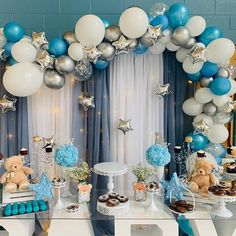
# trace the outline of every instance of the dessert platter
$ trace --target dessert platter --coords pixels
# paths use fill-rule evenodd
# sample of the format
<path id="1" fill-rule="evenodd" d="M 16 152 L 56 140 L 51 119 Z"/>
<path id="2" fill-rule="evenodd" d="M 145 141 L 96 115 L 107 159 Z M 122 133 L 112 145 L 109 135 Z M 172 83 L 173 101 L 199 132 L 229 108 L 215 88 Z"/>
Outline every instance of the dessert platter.
<path id="1" fill-rule="evenodd" d="M 194 204 L 189 203 L 185 200 L 179 200 L 175 201 L 175 200 L 173 201 L 169 204 L 169 208 L 173 213 L 178 214 L 184 215 L 187 214 L 192 213 L 194 212 L 194 208 L 195 208 Z"/>
<path id="2" fill-rule="evenodd" d="M 152 181 L 146 185 L 146 190 L 148 194 L 150 197 L 150 201 L 147 206 L 146 205 L 147 210 L 153 211 L 158 210 L 158 208 L 155 203 L 154 201 L 154 197 L 155 195 L 159 195 L 160 193 L 160 188 L 157 182 L 153 181 Z"/>
<path id="3" fill-rule="evenodd" d="M 228 162 L 224 163 L 223 167 L 224 171 L 223 172 L 224 176 L 225 176 L 231 179 L 236 179 L 236 164 L 233 160 L 232 162 Z"/>
<path id="4" fill-rule="evenodd" d="M 77 204 L 74 204 L 67 206 L 66 209 L 68 213 L 75 214 L 79 212 L 79 205 Z"/>

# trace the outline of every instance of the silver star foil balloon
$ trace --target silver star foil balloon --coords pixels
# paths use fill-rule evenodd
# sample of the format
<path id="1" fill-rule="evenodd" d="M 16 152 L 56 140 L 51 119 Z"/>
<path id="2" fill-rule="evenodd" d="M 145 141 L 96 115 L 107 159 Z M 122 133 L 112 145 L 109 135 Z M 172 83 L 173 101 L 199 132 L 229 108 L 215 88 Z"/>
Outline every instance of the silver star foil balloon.
<path id="1" fill-rule="evenodd" d="M 197 44 L 194 45 L 194 46 L 187 55 L 188 56 L 192 59 L 192 63 L 194 64 L 202 62 L 206 62 L 206 60 L 204 56 L 204 53 L 206 49 L 197 43 Z"/>
<path id="2" fill-rule="evenodd" d="M 230 64 L 229 63 L 228 68 L 230 72 L 230 76 L 233 80 L 234 79 L 236 78 L 236 65 Z"/>
<path id="3" fill-rule="evenodd" d="M 84 94 L 83 94 L 79 96 L 79 104 L 82 105 L 83 108 L 85 112 L 92 108 L 95 108 L 94 100 L 94 96 L 88 96 Z"/>
<path id="4" fill-rule="evenodd" d="M 165 146 L 166 147 L 170 146 L 170 143 L 166 142 L 165 141 L 165 140 L 162 136 L 160 132 L 156 132 L 155 135 L 155 144 L 159 144 Z"/>
<path id="5" fill-rule="evenodd" d="M 0 99 L 0 107 L 2 111 L 2 113 L 5 113 L 9 111 L 14 111 L 16 110 L 15 105 L 15 104 L 17 100 L 18 99 L 12 98 L 7 97 L 9 96 L 4 95 L 3 98 Z"/>
<path id="6" fill-rule="evenodd" d="M 32 44 L 37 48 L 39 48 L 37 49 L 44 47 L 42 48 L 47 49 L 48 45 L 48 42 L 45 35 L 45 32 L 33 32 L 32 35 Z"/>
<path id="7" fill-rule="evenodd" d="M 222 110 L 222 112 L 228 114 L 235 110 L 236 106 L 236 101 L 228 101 L 224 106 Z"/>
<path id="8" fill-rule="evenodd" d="M 37 55 L 36 60 L 37 63 L 40 64 L 42 70 L 44 71 L 49 68 L 51 69 L 55 68 L 53 66 L 54 62 L 54 58 L 45 50 L 40 50 Z"/>
<path id="9" fill-rule="evenodd" d="M 161 25 L 153 26 L 150 25 L 148 28 L 148 30 L 146 34 L 145 33 L 145 38 L 150 39 L 152 40 L 153 44 L 156 44 L 158 40 L 164 36 L 161 29 Z"/>
<path id="10" fill-rule="evenodd" d="M 83 81 L 87 80 L 91 77 L 93 73 L 93 69 L 92 65 L 89 61 L 85 60 L 82 60 L 78 62 L 75 67 L 74 70 L 73 74 L 75 75 L 75 79 L 79 81 Z"/>
<path id="11" fill-rule="evenodd" d="M 102 54 L 103 53 L 99 51 L 95 45 L 91 46 L 93 47 L 84 47 L 84 49 L 83 49 L 85 53 L 86 57 L 87 60 L 94 63 L 95 65 L 97 61 L 97 60 Z"/>
<path id="12" fill-rule="evenodd" d="M 117 127 L 117 129 L 121 130 L 124 134 L 125 135 L 130 131 L 134 130 L 133 129 L 131 126 L 131 120 L 125 120 L 119 119 L 118 129 Z"/>
<path id="13" fill-rule="evenodd" d="M 123 35 L 122 34 L 118 41 L 113 42 L 112 44 L 116 49 L 116 53 L 117 55 L 123 53 L 128 53 L 129 51 L 129 45 L 134 41 L 130 39 L 125 39 L 127 38 Z"/>
<path id="14" fill-rule="evenodd" d="M 0 49 L 0 60 L 6 61 L 7 57 L 6 56 L 5 49 Z"/>
<path id="15" fill-rule="evenodd" d="M 48 147 L 49 146 L 54 147 L 55 146 L 55 142 L 54 141 L 55 135 L 52 135 L 54 136 L 47 138 L 49 137 L 42 137 L 43 147 L 44 148 Z"/>
<path id="16" fill-rule="evenodd" d="M 211 127 L 203 120 L 205 119 L 202 119 L 198 122 L 194 122 L 192 123 L 194 128 L 194 133 L 206 133 L 206 131 Z"/>
<path id="17" fill-rule="evenodd" d="M 161 85 L 162 84 L 157 84 L 157 89 L 156 87 L 155 95 L 157 95 L 163 97 L 166 95 L 170 94 L 171 92 L 170 88 L 170 84 L 168 82 L 167 84 Z"/>

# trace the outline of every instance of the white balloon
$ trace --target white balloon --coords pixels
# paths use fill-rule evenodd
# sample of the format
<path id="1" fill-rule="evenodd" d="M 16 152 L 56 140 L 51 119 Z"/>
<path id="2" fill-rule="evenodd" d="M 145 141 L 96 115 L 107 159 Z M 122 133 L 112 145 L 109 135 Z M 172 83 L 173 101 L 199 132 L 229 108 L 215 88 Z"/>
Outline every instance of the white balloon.
<path id="1" fill-rule="evenodd" d="M 200 62 L 196 63 L 193 64 L 192 59 L 190 57 L 186 57 L 186 58 L 183 63 L 183 69 L 186 73 L 193 74 L 198 72 L 202 69 L 204 62 Z"/>
<path id="2" fill-rule="evenodd" d="M 218 96 L 214 95 L 213 100 L 213 102 L 216 106 L 221 107 L 225 105 L 230 99 L 230 97 L 226 95 L 220 96 Z"/>
<path id="3" fill-rule="evenodd" d="M 204 121 L 208 126 L 212 126 L 213 124 L 213 118 L 209 116 L 205 115 L 207 114 L 202 113 L 198 115 L 193 119 L 194 124 L 195 123 L 202 121 L 200 120 L 204 120 Z"/>
<path id="4" fill-rule="evenodd" d="M 149 48 L 149 52 L 150 50 L 151 54 L 157 55 L 163 53 L 165 51 L 166 47 L 164 44 L 157 42 L 154 46 L 150 47 Z"/>
<path id="5" fill-rule="evenodd" d="M 25 41 L 19 41 L 12 46 L 11 51 L 12 57 L 18 62 L 34 62 L 36 58 L 37 52 L 36 48 L 29 42 Z"/>
<path id="6" fill-rule="evenodd" d="M 213 124 L 207 131 L 207 136 L 210 142 L 215 143 L 222 143 L 226 141 L 227 140 L 229 136 L 229 132 L 227 128 L 222 124 Z"/>
<path id="7" fill-rule="evenodd" d="M 121 32 L 126 36 L 132 39 L 141 37 L 146 32 L 149 25 L 149 20 L 147 15 L 145 12 L 145 11 L 138 7 L 131 7 L 127 9 L 121 14 L 119 21 L 119 24 Z"/>
<path id="8" fill-rule="evenodd" d="M 163 31 L 163 35 L 165 35 L 163 37 L 159 39 L 159 42 L 165 44 L 169 42 L 171 40 L 172 34 L 171 30 L 167 29 Z"/>
<path id="9" fill-rule="evenodd" d="M 91 47 L 94 45 L 96 46 L 97 45 L 102 42 L 103 39 L 105 34 L 105 27 L 103 22 L 99 17 L 95 15 L 90 14 L 82 17 L 77 21 L 75 28 L 75 34 L 78 41 L 84 46 Z"/>
<path id="10" fill-rule="evenodd" d="M 211 101 L 212 101 L 214 95 L 213 94 L 209 88 L 201 88 L 197 90 L 194 97 L 195 97 L 196 101 L 202 104 L 205 104 Z"/>
<path id="11" fill-rule="evenodd" d="M 225 63 L 233 56 L 235 49 L 234 43 L 230 40 L 226 38 L 218 38 L 210 43 L 207 47 L 205 54 L 206 59 L 214 63 Z"/>
<path id="12" fill-rule="evenodd" d="M 231 84 L 231 88 L 227 95 L 230 96 L 234 95 L 236 92 L 236 81 L 235 80 L 230 78 L 229 80 Z"/>
<path id="13" fill-rule="evenodd" d="M 26 62 L 22 62 L 12 65 L 9 69 L 8 68 L 4 74 L 3 79 L 3 84 L 6 90 L 13 95 L 16 96 L 22 97 L 29 96 L 35 93 L 41 86 L 43 82 L 43 73 L 41 69 L 38 65 L 31 63 Z"/>
<path id="14" fill-rule="evenodd" d="M 185 26 L 189 29 L 190 32 L 193 37 L 197 36 L 203 33 L 206 27 L 206 22 L 204 18 L 200 16 L 194 16 L 190 18 Z"/>
<path id="15" fill-rule="evenodd" d="M 169 51 L 176 51 L 181 47 L 176 45 L 170 40 L 171 41 L 167 42 L 166 47 Z"/>
<path id="16" fill-rule="evenodd" d="M 176 58 L 179 62 L 183 63 L 186 58 L 187 55 L 190 51 L 190 49 L 180 48 L 181 49 L 177 50 L 176 54 Z"/>
<path id="17" fill-rule="evenodd" d="M 182 108 L 185 114 L 189 115 L 190 116 L 196 116 L 200 114 L 201 113 L 202 113 L 203 108 L 203 104 L 198 103 L 195 99 L 196 98 L 190 98 L 186 100 L 185 100 L 182 106 Z"/>
<path id="18" fill-rule="evenodd" d="M 78 61 L 83 60 L 85 56 L 85 54 L 83 50 L 83 46 L 79 43 L 75 42 L 71 44 L 70 45 L 68 49 L 68 54 L 73 60 Z"/>

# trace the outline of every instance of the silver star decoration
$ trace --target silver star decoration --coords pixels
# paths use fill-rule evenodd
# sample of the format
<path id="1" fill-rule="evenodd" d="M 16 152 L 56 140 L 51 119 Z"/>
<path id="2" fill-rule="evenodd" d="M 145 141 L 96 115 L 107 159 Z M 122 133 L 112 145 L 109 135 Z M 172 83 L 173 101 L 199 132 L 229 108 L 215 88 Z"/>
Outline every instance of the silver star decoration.
<path id="1" fill-rule="evenodd" d="M 40 48 L 44 47 L 42 48 L 47 49 L 48 45 L 48 42 L 45 36 L 45 32 L 33 32 L 32 35 L 32 43 L 36 48 Z"/>
<path id="2" fill-rule="evenodd" d="M 207 61 L 204 56 L 204 53 L 206 49 L 197 43 L 192 47 L 192 48 L 188 54 L 186 55 L 189 56 L 192 60 L 192 64 L 200 63 L 201 62 L 205 62 Z"/>
<path id="3" fill-rule="evenodd" d="M 150 25 L 148 28 L 148 30 L 146 34 L 145 33 L 145 38 L 148 38 L 152 40 L 153 44 L 156 44 L 158 40 L 164 36 L 161 29 L 162 26 L 161 25 L 153 26 Z"/>
<path id="4" fill-rule="evenodd" d="M 230 64 L 229 63 L 228 68 L 230 72 L 230 76 L 233 80 L 234 79 L 236 78 L 236 65 Z"/>
<path id="5" fill-rule="evenodd" d="M 123 53 L 128 53 L 129 51 L 129 45 L 134 41 L 130 39 L 125 39 L 127 38 L 123 35 L 121 35 L 118 41 L 113 42 L 112 44 L 116 49 L 116 53 L 117 55 Z"/>
<path id="6" fill-rule="evenodd" d="M 124 134 L 124 135 L 128 134 L 126 133 L 133 130 L 133 128 L 131 126 L 131 120 L 129 119 L 130 120 L 125 120 L 119 119 L 118 129 L 117 127 L 117 129 L 121 130 Z"/>
<path id="7" fill-rule="evenodd" d="M 79 104 L 83 106 L 84 111 L 88 111 L 88 109 L 93 108 L 95 108 L 94 100 L 94 96 L 88 96 L 83 94 L 79 96 Z"/>
<path id="8" fill-rule="evenodd" d="M 166 147 L 170 146 L 170 143 L 166 142 L 165 141 L 160 132 L 156 132 L 155 135 L 155 144 L 159 144 L 165 146 Z"/>
<path id="9" fill-rule="evenodd" d="M 7 58 L 5 53 L 5 49 L 0 49 L 0 59 L 4 61 L 6 61 L 6 57 Z"/>
<path id="10" fill-rule="evenodd" d="M 231 101 L 233 102 L 229 101 L 224 105 L 224 106 L 222 110 L 222 112 L 228 114 L 235 110 L 236 101 Z"/>
<path id="11" fill-rule="evenodd" d="M 43 144 L 43 148 L 45 148 L 49 146 L 54 147 L 56 145 L 54 141 L 55 135 L 53 135 L 53 136 L 48 138 L 46 137 L 42 137 Z"/>
<path id="12" fill-rule="evenodd" d="M 102 54 L 102 52 L 101 52 L 97 49 L 95 45 L 91 46 L 93 47 L 84 47 L 84 49 L 83 49 L 85 53 L 86 57 L 87 60 L 94 63 L 95 65 L 97 61 L 97 60 Z"/>
<path id="13" fill-rule="evenodd" d="M 17 100 L 18 99 L 12 98 L 7 97 L 9 96 L 4 95 L 3 98 L 0 99 L 0 107 L 2 111 L 2 113 L 5 113 L 9 111 L 14 111 L 16 110 L 15 105 L 15 104 Z"/>
<path id="14" fill-rule="evenodd" d="M 170 94 L 171 93 L 172 93 L 170 89 L 170 85 L 168 82 L 167 84 L 161 85 L 162 84 L 157 84 L 157 89 L 156 87 L 155 95 L 157 95 L 163 97 L 166 95 Z"/>
<path id="15" fill-rule="evenodd" d="M 53 69 L 54 67 L 53 68 L 54 58 L 45 50 L 40 50 L 37 55 L 36 62 L 40 64 L 42 70 L 44 71 L 49 68 Z"/>
<path id="16" fill-rule="evenodd" d="M 203 120 L 205 119 L 202 119 L 198 122 L 194 122 L 192 123 L 194 128 L 194 133 L 206 133 L 206 131 L 211 127 Z"/>

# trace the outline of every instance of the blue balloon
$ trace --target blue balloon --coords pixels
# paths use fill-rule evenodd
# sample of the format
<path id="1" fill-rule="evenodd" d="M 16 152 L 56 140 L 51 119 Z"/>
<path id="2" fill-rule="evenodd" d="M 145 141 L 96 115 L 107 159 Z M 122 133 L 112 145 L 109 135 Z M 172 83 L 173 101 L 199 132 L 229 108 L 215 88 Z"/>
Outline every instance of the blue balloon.
<path id="1" fill-rule="evenodd" d="M 67 43 L 63 40 L 59 38 L 56 38 L 52 39 L 49 43 L 49 52 L 53 55 L 58 56 L 65 55 L 67 52 L 67 47 L 68 47 Z"/>
<path id="2" fill-rule="evenodd" d="M 4 47 L 5 51 L 5 53 L 6 57 L 10 57 L 11 55 L 11 49 L 14 43 L 10 42 L 7 42 Z"/>
<path id="3" fill-rule="evenodd" d="M 169 25 L 169 21 L 166 15 L 160 15 L 156 17 L 149 23 L 153 26 L 162 25 L 162 30 L 163 30 L 167 29 Z"/>
<path id="4" fill-rule="evenodd" d="M 94 67 L 100 70 L 102 70 L 108 67 L 109 63 L 109 62 L 104 60 L 98 59 L 96 63 L 95 65 L 94 63 Z"/>
<path id="5" fill-rule="evenodd" d="M 143 54 L 148 51 L 148 48 L 143 46 L 140 42 L 136 48 L 135 48 L 133 52 L 136 54 Z"/>
<path id="6" fill-rule="evenodd" d="M 196 82 L 200 80 L 201 76 L 202 76 L 200 72 L 196 72 L 198 73 L 191 74 L 187 74 L 187 79 L 191 81 Z"/>
<path id="7" fill-rule="evenodd" d="M 193 140 L 192 145 L 193 143 L 193 149 L 195 152 L 199 150 L 204 150 L 207 145 L 209 141 L 208 141 L 207 137 L 200 133 L 190 133 L 186 136 L 191 136 Z"/>
<path id="8" fill-rule="evenodd" d="M 218 69 L 218 65 L 214 63 L 212 63 L 208 61 L 206 62 L 205 62 L 201 70 L 202 75 L 206 77 L 211 77 L 215 75 L 217 73 Z"/>
<path id="9" fill-rule="evenodd" d="M 10 57 L 9 61 L 9 65 L 13 65 L 17 63 L 19 63 L 12 57 Z"/>
<path id="10" fill-rule="evenodd" d="M 214 27 L 210 26 L 212 27 L 207 27 L 203 33 L 198 37 L 198 41 L 201 42 L 207 46 L 210 43 L 214 40 L 222 37 L 223 35 L 221 31 L 216 27 Z"/>
<path id="11" fill-rule="evenodd" d="M 23 38 L 23 37 L 25 33 L 24 28 L 17 23 L 15 22 L 10 22 L 8 23 L 4 26 L 4 30 L 3 31 L 6 38 L 9 42 L 16 42 Z"/>
<path id="12" fill-rule="evenodd" d="M 101 18 L 102 22 L 103 21 L 105 28 L 109 27 L 111 24 L 109 20 L 105 18 Z"/>
<path id="13" fill-rule="evenodd" d="M 216 77 L 210 84 L 210 89 L 213 94 L 220 96 L 227 94 L 230 90 L 231 88 L 231 84 L 229 80 L 227 78 L 223 77 Z"/>
<path id="14" fill-rule="evenodd" d="M 151 23 L 151 21 L 155 18 L 152 16 L 148 15 L 149 23 Z"/>
<path id="15" fill-rule="evenodd" d="M 214 156 L 217 162 L 217 164 L 221 165 L 222 163 L 222 158 L 224 158 L 225 157 L 227 153 L 227 149 L 221 144 L 210 143 L 206 146 L 205 151 L 209 153 L 213 156 Z"/>
<path id="16" fill-rule="evenodd" d="M 187 22 L 189 18 L 189 12 L 187 8 L 184 4 L 180 3 L 176 3 L 171 6 L 166 14 L 168 18 L 170 27 L 174 29 L 180 26 L 184 26 Z"/>

